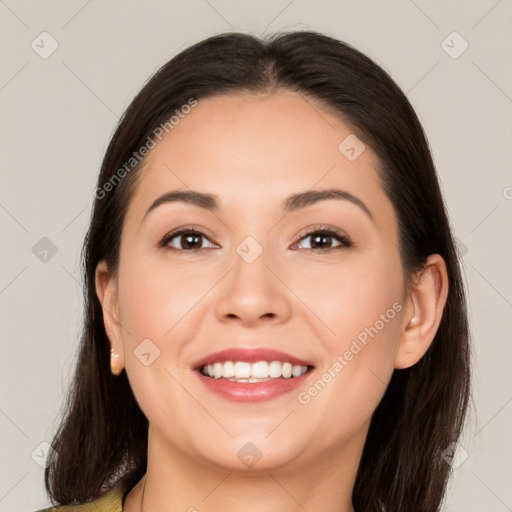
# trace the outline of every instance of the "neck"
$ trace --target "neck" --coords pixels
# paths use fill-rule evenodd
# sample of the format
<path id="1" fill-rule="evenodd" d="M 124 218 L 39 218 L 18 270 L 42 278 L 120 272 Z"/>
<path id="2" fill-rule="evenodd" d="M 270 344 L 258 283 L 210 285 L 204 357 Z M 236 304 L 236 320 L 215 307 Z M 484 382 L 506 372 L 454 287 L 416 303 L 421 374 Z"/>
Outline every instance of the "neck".
<path id="1" fill-rule="evenodd" d="M 148 465 L 146 475 L 126 498 L 124 508 L 125 512 L 172 512 L 178 510 L 190 512 L 212 512 L 216 510 L 254 512 L 264 509 L 278 509 L 282 512 L 315 511 L 330 512 L 355 512 L 350 501 L 364 440 L 354 450 L 354 441 L 337 450 L 329 450 L 328 454 L 317 455 L 316 460 L 305 460 L 301 463 L 288 463 L 279 468 L 272 467 L 257 469 L 256 465 L 249 470 L 224 470 L 207 462 L 201 463 L 174 445 L 170 446 L 150 428 L 148 440 Z"/>

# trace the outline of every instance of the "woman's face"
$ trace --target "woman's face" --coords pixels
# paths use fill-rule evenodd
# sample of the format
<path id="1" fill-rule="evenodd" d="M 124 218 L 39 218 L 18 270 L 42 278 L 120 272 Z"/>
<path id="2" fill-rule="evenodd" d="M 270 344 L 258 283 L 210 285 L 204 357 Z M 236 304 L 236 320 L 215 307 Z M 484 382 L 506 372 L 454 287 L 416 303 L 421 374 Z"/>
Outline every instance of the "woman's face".
<path id="1" fill-rule="evenodd" d="M 135 395 L 150 424 L 150 443 L 162 450 L 181 454 L 209 466 L 240 470 L 253 464 L 262 469 L 318 463 L 320 452 L 327 456 L 359 456 L 372 415 L 393 372 L 399 339 L 403 328 L 404 277 L 399 254 L 397 219 L 379 180 L 376 155 L 353 135 L 349 127 L 311 100 L 291 91 L 268 95 L 220 96 L 199 101 L 151 151 L 130 202 L 123 227 L 118 274 L 108 283 L 112 301 L 109 336 L 126 370 Z M 176 191 L 214 195 L 215 201 L 189 202 L 157 199 Z M 253 370 L 253 375 L 286 374 L 263 382 L 234 382 L 227 379 L 233 371 L 241 378 Z M 210 355 L 229 349 L 241 350 L 213 357 L 215 377 L 205 376 L 196 366 Z M 303 371 L 306 365 L 309 371 L 299 377 L 288 377 L 289 363 Z M 310 194 L 333 189 L 341 191 L 324 198 Z M 250 361 L 287 362 L 252 365 Z M 288 198 L 305 192 L 304 200 Z M 183 235 L 167 236 L 184 227 Z M 264 353 L 270 349 L 284 354 Z"/>

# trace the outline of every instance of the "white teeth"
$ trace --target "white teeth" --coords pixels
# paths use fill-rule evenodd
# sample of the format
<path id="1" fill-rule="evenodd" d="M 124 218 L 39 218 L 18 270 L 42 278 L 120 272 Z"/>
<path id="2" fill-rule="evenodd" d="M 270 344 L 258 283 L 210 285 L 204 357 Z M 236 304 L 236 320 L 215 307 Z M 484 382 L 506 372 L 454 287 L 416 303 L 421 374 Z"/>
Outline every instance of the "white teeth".
<path id="1" fill-rule="evenodd" d="M 233 362 L 231 361 L 225 361 L 223 365 L 223 369 L 222 376 L 226 378 L 230 378 L 235 376 L 235 366 Z"/>
<path id="2" fill-rule="evenodd" d="M 298 377 L 306 373 L 308 366 L 293 365 L 289 362 L 271 361 L 260 361 L 252 363 L 240 361 L 235 362 L 231 361 L 225 361 L 203 366 L 201 369 L 202 374 L 218 379 L 223 378 L 233 381 L 248 382 L 260 382 L 270 380 L 277 378 L 285 378 Z"/>
<path id="3" fill-rule="evenodd" d="M 243 378 L 239 379 L 235 378 L 230 378 L 226 379 L 226 380 L 234 382 L 251 383 L 256 383 L 269 381 L 275 379 L 269 378 L 246 378 L 248 379 Z"/>
<path id="4" fill-rule="evenodd" d="M 234 365 L 234 371 L 235 375 L 233 375 L 237 378 L 249 378 L 251 375 L 251 364 L 247 362 L 236 362 Z"/>
<path id="5" fill-rule="evenodd" d="M 270 377 L 276 378 L 281 377 L 282 373 L 282 366 L 281 362 L 277 361 L 272 361 L 269 366 L 269 373 Z"/>
<path id="6" fill-rule="evenodd" d="M 260 361 L 252 364 L 251 371 L 251 377 L 254 378 L 268 378 L 269 376 L 268 363 L 265 361 Z"/>
<path id="7" fill-rule="evenodd" d="M 223 364 L 219 362 L 215 362 L 213 366 L 214 374 L 214 378 L 221 378 L 223 374 Z"/>
<path id="8" fill-rule="evenodd" d="M 293 377 L 297 377 L 301 375 L 302 373 L 302 368 L 299 366 L 293 366 L 292 369 L 292 375 Z"/>

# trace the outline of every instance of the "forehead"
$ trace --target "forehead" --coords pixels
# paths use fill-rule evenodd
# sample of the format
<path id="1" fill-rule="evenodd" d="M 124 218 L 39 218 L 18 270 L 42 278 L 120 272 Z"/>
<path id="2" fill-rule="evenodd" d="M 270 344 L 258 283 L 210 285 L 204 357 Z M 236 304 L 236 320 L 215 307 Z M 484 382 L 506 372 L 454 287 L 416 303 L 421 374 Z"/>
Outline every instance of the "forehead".
<path id="1" fill-rule="evenodd" d="M 174 189 L 195 189 L 219 195 L 222 202 L 261 209 L 267 205 L 273 208 L 280 204 L 283 197 L 295 192 L 316 188 L 342 187 L 371 201 L 385 201 L 376 169 L 377 159 L 369 147 L 364 146 L 364 151 L 352 162 L 340 149 L 340 142 L 356 140 L 349 125 L 333 114 L 328 112 L 316 101 L 290 90 L 271 94 L 245 94 L 217 96 L 198 100 L 197 105 L 184 115 L 151 151 L 142 170 L 132 202 L 139 217 L 156 196 Z"/>

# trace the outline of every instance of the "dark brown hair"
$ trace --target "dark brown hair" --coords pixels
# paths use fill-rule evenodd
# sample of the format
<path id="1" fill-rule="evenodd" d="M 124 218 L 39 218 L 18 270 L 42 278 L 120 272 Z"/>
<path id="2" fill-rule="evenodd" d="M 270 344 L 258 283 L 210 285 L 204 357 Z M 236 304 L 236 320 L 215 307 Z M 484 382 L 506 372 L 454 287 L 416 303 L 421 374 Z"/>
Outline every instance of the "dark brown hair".
<path id="1" fill-rule="evenodd" d="M 469 338 L 464 288 L 459 263 L 429 146 L 420 123 L 406 96 L 382 68 L 346 43 L 309 30 L 270 35 L 263 40 L 240 32 L 216 35 L 191 46 L 161 67 L 136 96 L 119 122 L 105 155 L 98 181 L 90 227 L 83 246 L 85 317 L 78 361 L 62 424 L 52 441 L 55 452 L 45 473 L 46 488 L 53 501 L 62 504 L 80 504 L 102 495 L 122 478 L 130 490 L 146 473 L 148 424 L 135 399 L 125 372 L 115 378 L 110 371 L 110 347 L 103 323 L 102 311 L 95 289 L 95 268 L 104 258 L 113 274 L 117 268 L 123 222 L 141 165 L 137 165 L 129 172 L 118 172 L 170 116 L 193 98 L 197 101 L 215 95 L 243 93 L 267 93 L 282 89 L 294 91 L 336 113 L 378 157 L 383 188 L 392 203 L 398 219 L 402 264 L 407 277 L 422 267 L 430 254 L 440 254 L 446 262 L 449 279 L 449 294 L 437 334 L 425 356 L 409 369 L 395 370 L 384 397 L 374 413 L 353 491 L 353 505 L 358 512 L 437 512 L 444 496 L 450 468 L 440 455 L 461 434 L 469 396 Z M 111 188 L 108 184 L 116 173 L 123 178 Z"/>

